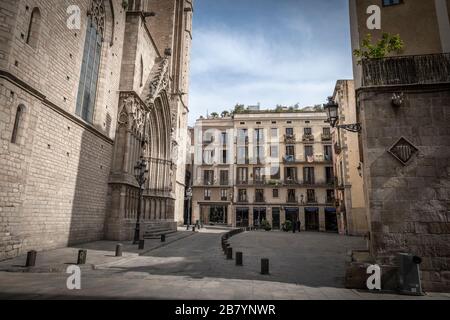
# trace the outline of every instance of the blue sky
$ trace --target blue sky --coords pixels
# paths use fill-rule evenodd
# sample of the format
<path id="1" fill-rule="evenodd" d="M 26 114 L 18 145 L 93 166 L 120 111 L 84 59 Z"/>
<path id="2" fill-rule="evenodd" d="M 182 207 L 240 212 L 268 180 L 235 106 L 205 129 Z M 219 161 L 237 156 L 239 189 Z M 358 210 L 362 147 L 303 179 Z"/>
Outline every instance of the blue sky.
<path id="1" fill-rule="evenodd" d="M 348 0 L 194 0 L 193 38 L 191 64 L 190 97 L 190 125 L 200 116 L 216 111 L 229 110 L 237 103 L 254 105 L 259 102 L 263 108 L 273 108 L 276 104 L 291 105 L 298 103 L 303 106 L 325 103 L 327 96 L 332 94 L 337 79 L 352 79 L 352 70 L 348 5 Z"/>

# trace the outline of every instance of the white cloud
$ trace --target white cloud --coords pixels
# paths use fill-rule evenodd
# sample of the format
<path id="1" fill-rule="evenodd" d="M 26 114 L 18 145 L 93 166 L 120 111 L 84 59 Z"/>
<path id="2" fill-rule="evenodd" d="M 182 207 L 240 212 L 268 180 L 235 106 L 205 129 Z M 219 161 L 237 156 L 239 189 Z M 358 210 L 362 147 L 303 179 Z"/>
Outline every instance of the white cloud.
<path id="1" fill-rule="evenodd" d="M 289 25 L 292 30 L 300 30 L 298 39 L 291 36 L 272 38 L 263 33 L 251 33 L 240 30 L 233 30 L 224 26 L 206 29 L 198 28 L 195 32 L 192 55 L 190 103 L 191 111 L 191 123 L 207 111 L 219 111 L 232 108 L 237 103 L 254 104 L 260 101 L 263 107 L 273 107 L 277 104 L 294 104 L 298 102 L 302 105 L 310 105 L 324 102 L 327 96 L 331 94 L 336 80 L 350 77 L 351 57 L 341 56 L 324 43 L 312 42 L 313 33 L 311 28 L 302 20 L 297 20 Z"/>

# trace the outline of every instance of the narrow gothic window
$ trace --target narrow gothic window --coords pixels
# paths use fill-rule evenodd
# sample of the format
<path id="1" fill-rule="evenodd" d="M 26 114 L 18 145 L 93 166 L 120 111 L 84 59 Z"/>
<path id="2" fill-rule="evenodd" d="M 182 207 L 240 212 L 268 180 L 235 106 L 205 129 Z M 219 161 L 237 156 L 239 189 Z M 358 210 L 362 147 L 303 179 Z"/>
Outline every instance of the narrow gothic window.
<path id="1" fill-rule="evenodd" d="M 97 89 L 98 78 L 104 27 L 105 25 L 105 9 L 103 0 L 93 0 L 91 7 L 88 13 L 88 19 L 81 72 L 78 93 L 76 110 L 76 114 L 88 122 L 92 122 Z"/>
<path id="2" fill-rule="evenodd" d="M 25 108 L 23 105 L 19 105 L 17 109 L 13 130 L 12 132 L 11 143 L 17 143 L 18 138 L 19 134 L 19 131 L 21 127 L 23 118 L 23 114 L 25 110 Z"/>
<path id="3" fill-rule="evenodd" d="M 140 64 L 140 87 L 144 86 L 143 85 L 143 59 L 141 55 Z"/>
<path id="4" fill-rule="evenodd" d="M 41 23 L 41 14 L 39 8 L 35 7 L 32 11 L 29 25 L 27 38 L 26 43 L 30 45 L 32 47 L 36 49 L 39 38 Z"/>

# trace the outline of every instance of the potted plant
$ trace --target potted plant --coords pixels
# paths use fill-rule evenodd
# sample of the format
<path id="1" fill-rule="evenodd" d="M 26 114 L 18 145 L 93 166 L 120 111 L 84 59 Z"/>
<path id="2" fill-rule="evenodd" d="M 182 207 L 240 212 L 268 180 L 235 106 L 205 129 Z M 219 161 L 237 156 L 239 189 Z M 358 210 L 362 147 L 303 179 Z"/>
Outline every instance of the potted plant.
<path id="1" fill-rule="evenodd" d="M 271 231 L 272 229 L 271 225 L 270 224 L 267 220 L 263 220 L 261 223 L 261 226 L 260 227 L 266 231 Z"/>
<path id="2" fill-rule="evenodd" d="M 290 220 L 286 220 L 286 222 L 282 224 L 282 227 L 283 231 L 288 232 L 292 230 L 292 222 Z"/>

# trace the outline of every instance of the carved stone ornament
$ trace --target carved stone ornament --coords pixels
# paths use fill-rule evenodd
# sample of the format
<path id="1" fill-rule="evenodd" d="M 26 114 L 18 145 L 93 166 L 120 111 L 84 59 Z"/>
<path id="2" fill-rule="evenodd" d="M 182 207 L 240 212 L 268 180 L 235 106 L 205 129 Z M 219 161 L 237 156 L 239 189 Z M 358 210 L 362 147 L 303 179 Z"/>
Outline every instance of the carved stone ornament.
<path id="1" fill-rule="evenodd" d="M 123 95 L 122 99 L 121 108 L 119 113 L 118 122 L 118 126 L 126 126 L 129 130 L 134 129 L 139 132 L 143 133 L 144 125 L 145 124 L 146 112 L 144 108 L 141 104 L 138 98 L 132 94 Z"/>
<path id="2" fill-rule="evenodd" d="M 152 71 L 152 79 L 150 83 L 149 94 L 146 103 L 150 105 L 154 103 L 155 100 L 158 96 L 162 90 L 168 89 L 169 83 L 169 75 L 168 71 L 169 61 L 167 57 L 159 59 L 155 64 Z"/>
<path id="3" fill-rule="evenodd" d="M 388 151 L 391 155 L 399 161 L 405 166 L 407 165 L 407 164 L 418 151 L 418 150 L 414 145 L 404 138 L 402 136 Z"/>
<path id="4" fill-rule="evenodd" d="M 105 28 L 105 9 L 104 0 L 92 0 L 91 5 L 89 9 L 88 14 L 91 18 L 91 23 L 95 25 L 96 27 L 97 32 L 103 37 Z"/>

